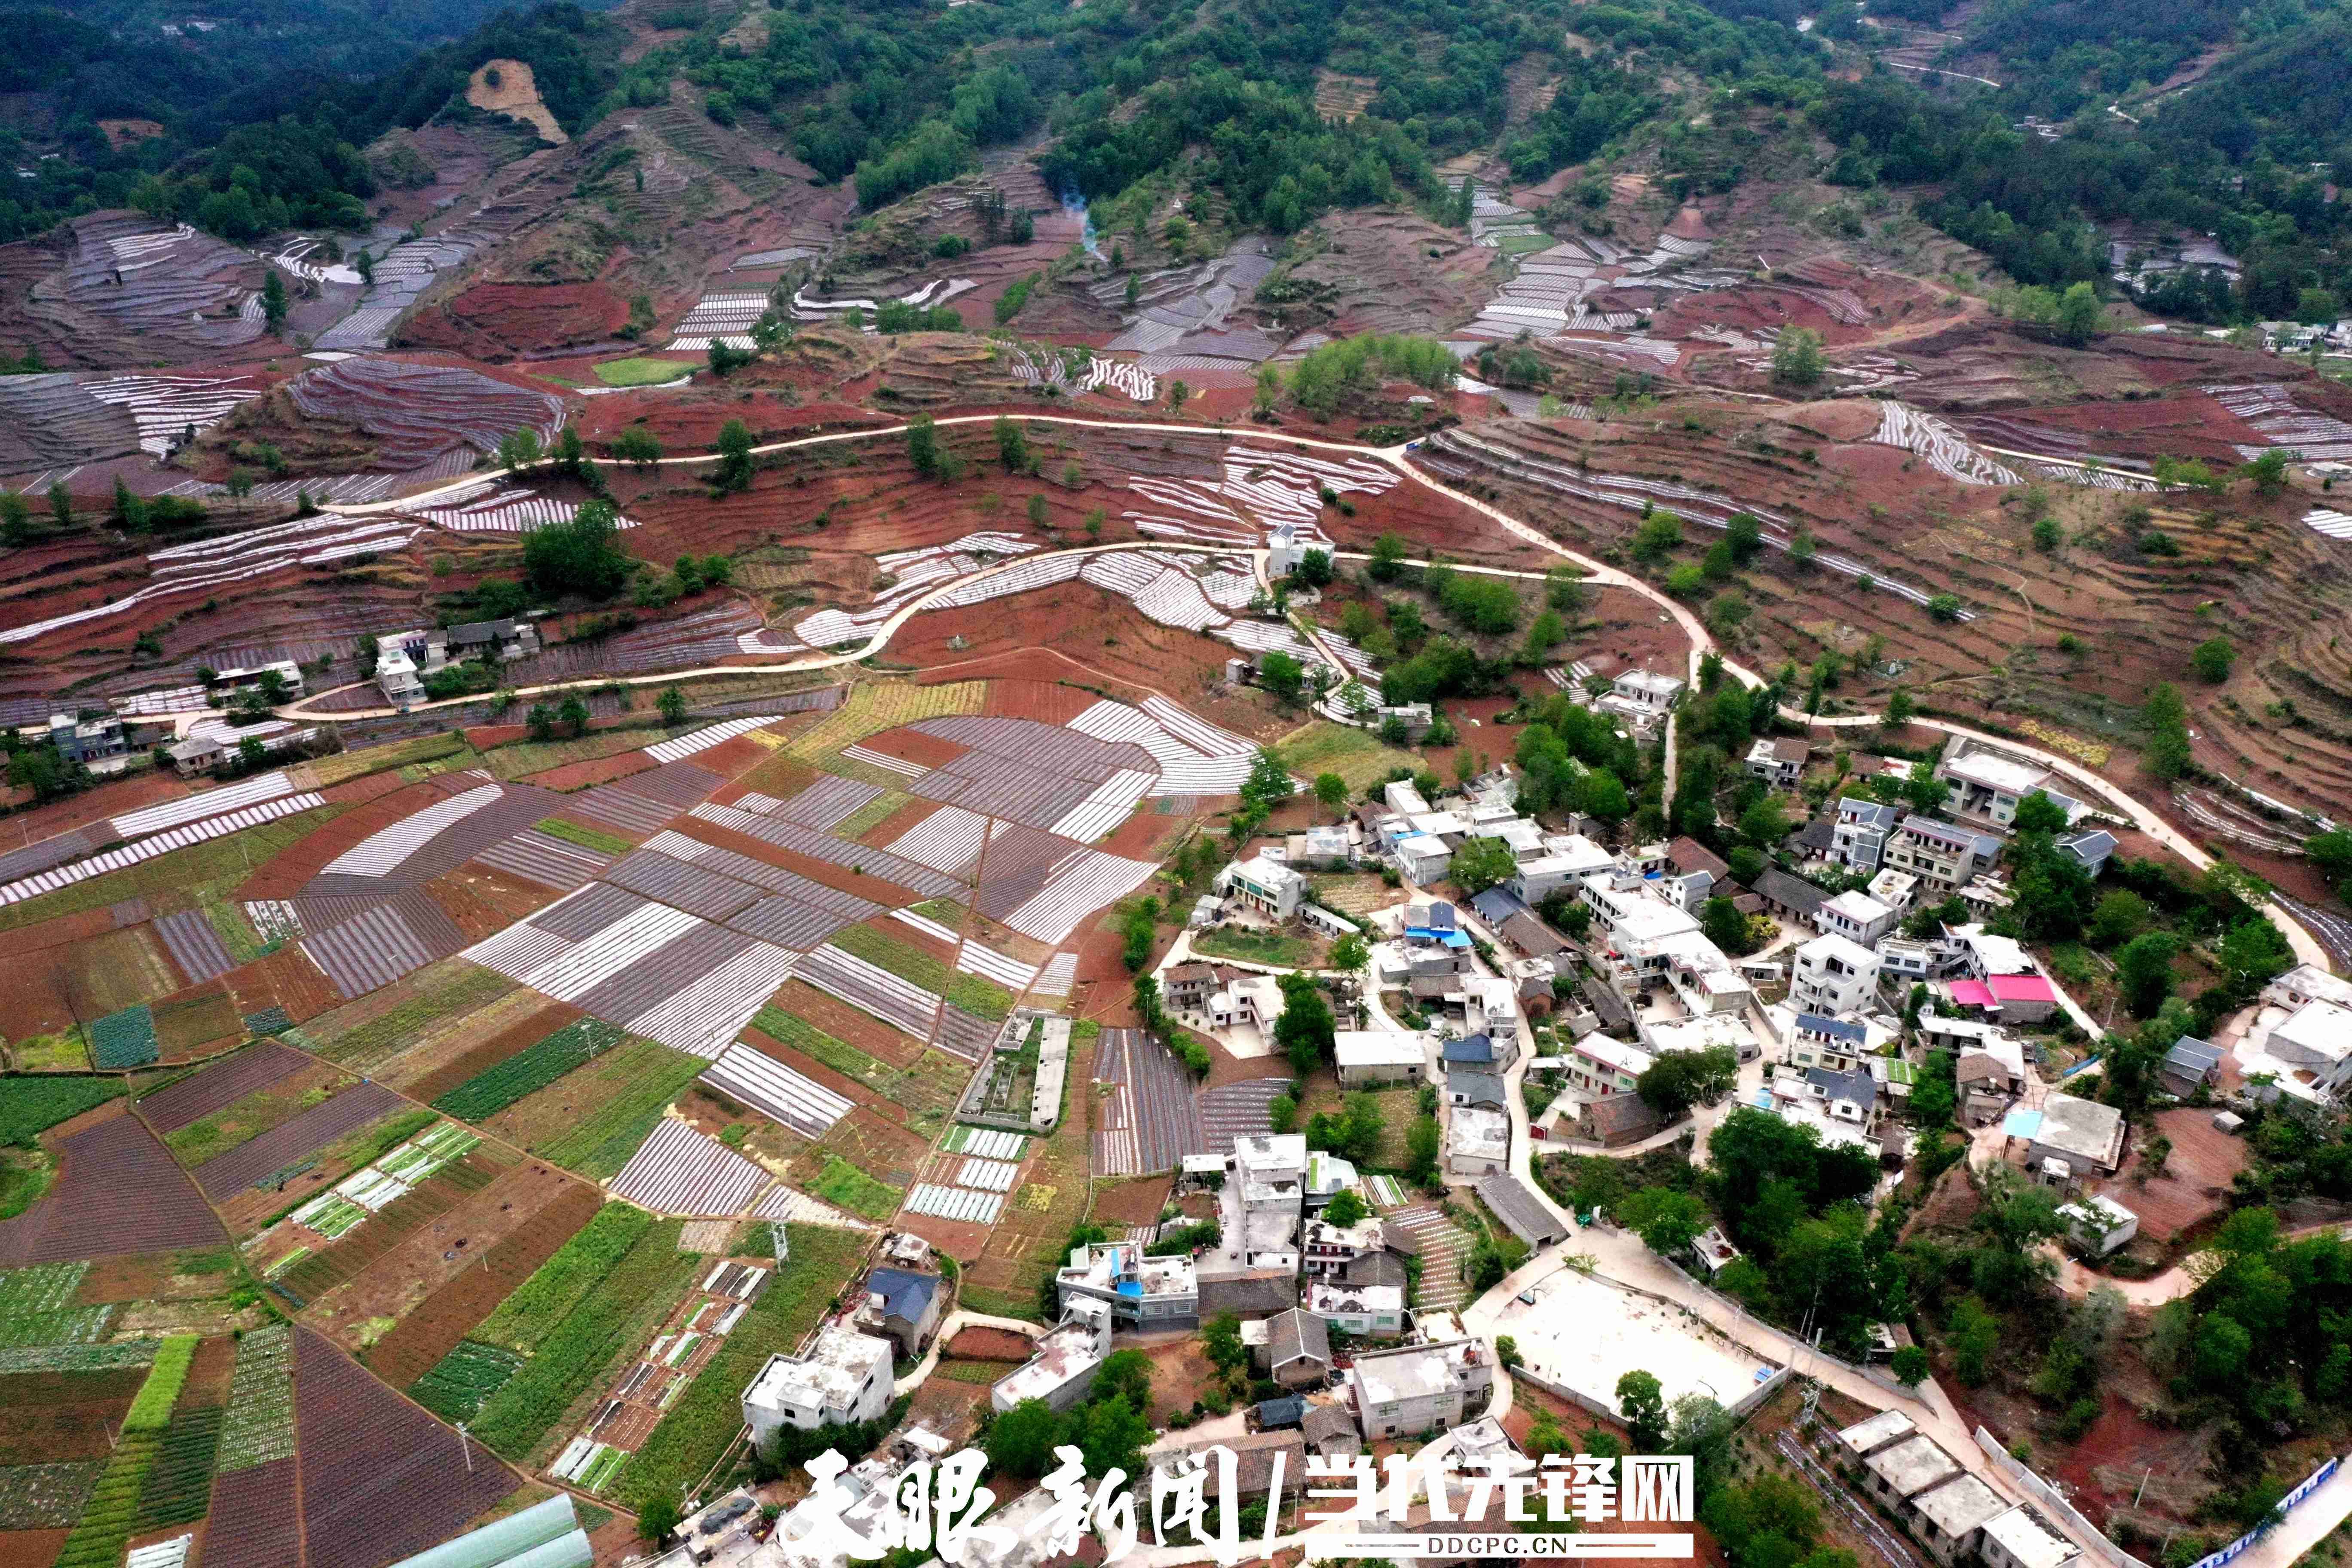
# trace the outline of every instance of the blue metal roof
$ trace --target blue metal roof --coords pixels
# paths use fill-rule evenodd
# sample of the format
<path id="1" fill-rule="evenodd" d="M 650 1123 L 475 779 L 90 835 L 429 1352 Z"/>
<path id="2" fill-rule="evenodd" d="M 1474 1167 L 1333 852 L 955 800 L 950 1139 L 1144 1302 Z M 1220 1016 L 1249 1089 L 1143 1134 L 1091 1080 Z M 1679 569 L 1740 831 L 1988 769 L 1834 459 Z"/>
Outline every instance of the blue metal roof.
<path id="1" fill-rule="evenodd" d="M 866 1290 L 885 1297 L 887 1315 L 918 1322 L 930 1306 L 940 1281 L 938 1277 L 889 1268 L 875 1268 L 866 1277 Z"/>
<path id="2" fill-rule="evenodd" d="M 1855 1043 L 1866 1042 L 1867 1031 L 1861 1024 L 1811 1013 L 1800 1013 L 1797 1018 L 1797 1026 L 1800 1029 L 1825 1035 L 1832 1038 Z"/>
<path id="3" fill-rule="evenodd" d="M 1493 1062 L 1495 1055 L 1491 1039 L 1486 1035 L 1476 1035 L 1445 1041 L 1442 1058 L 1447 1063 L 1484 1064 Z"/>
<path id="4" fill-rule="evenodd" d="M 1491 925 L 1498 925 L 1515 914 L 1527 911 L 1529 906 L 1505 889 L 1498 886 L 1483 890 L 1470 900 L 1473 910 Z"/>

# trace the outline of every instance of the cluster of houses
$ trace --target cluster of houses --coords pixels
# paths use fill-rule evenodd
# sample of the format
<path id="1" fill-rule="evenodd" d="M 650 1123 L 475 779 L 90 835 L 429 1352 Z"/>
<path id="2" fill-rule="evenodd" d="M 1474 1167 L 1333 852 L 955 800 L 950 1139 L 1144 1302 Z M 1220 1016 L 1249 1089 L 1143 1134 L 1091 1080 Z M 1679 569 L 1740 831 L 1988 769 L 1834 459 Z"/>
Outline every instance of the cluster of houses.
<path id="1" fill-rule="evenodd" d="M 389 702 L 403 707 L 425 700 L 429 679 L 452 665 L 474 658 L 509 662 L 541 651 L 536 625 L 528 620 L 504 618 L 439 628 L 415 628 L 381 637 L 374 679 Z"/>
<path id="2" fill-rule="evenodd" d="M 299 754 L 319 737 L 320 730 L 270 718 L 237 724 L 214 710 L 239 693 L 269 687 L 278 700 L 299 699 L 305 691 L 302 670 L 289 659 L 255 667 L 215 670 L 207 685 L 164 695 L 177 700 L 150 706 L 134 700 L 119 710 L 87 709 L 50 714 L 45 722 L 18 728 L 20 742 L 52 746 L 63 763 L 77 763 L 100 777 L 121 773 L 135 756 L 161 748 L 173 771 L 185 778 L 205 773 L 241 755 L 246 740 L 258 743 L 265 755 Z"/>
<path id="3" fill-rule="evenodd" d="M 1913 1535 L 1946 1568 L 1973 1555 L 1990 1568 L 2067 1568 L 2080 1554 L 2073 1542 L 2031 1505 L 2012 1503 L 1958 1462 L 1902 1412 L 1890 1410 L 1837 1432 L 1834 1441 L 1842 1461 L 1869 1495 L 1909 1527 Z"/>

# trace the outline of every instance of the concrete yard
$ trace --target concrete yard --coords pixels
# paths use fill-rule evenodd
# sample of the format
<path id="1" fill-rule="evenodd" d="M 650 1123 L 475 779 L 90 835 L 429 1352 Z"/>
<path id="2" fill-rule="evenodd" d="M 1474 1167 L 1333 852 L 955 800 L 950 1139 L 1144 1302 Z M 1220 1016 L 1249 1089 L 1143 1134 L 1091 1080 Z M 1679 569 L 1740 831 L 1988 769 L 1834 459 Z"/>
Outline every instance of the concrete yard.
<path id="1" fill-rule="evenodd" d="M 1512 1298 L 1498 1311 L 1495 1332 L 1514 1337 L 1528 1370 L 1614 1411 L 1618 1380 L 1629 1371 L 1646 1370 L 1660 1381 L 1667 1405 L 1688 1394 L 1705 1394 L 1729 1407 L 1757 1386 L 1759 1372 L 1777 1370 L 1770 1363 L 1706 1328 L 1680 1309 L 1563 1268 L 1535 1282 L 1533 1306 Z"/>

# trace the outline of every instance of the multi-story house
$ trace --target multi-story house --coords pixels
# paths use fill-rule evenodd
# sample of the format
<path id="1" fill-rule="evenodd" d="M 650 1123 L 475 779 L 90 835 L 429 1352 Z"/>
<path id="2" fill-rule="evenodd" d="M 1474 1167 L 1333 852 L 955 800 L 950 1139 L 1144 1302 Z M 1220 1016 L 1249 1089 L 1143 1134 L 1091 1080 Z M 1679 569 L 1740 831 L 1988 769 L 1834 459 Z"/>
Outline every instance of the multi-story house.
<path id="1" fill-rule="evenodd" d="M 1995 866 L 2002 847 L 2002 840 L 1992 834 L 1914 813 L 1905 818 L 1889 842 L 1885 854 L 1885 865 L 1916 876 L 1939 896 L 1950 894 Z"/>
<path id="2" fill-rule="evenodd" d="M 1875 869 L 1880 866 L 1887 841 L 1903 816 L 1897 807 L 1864 798 L 1847 796 L 1836 802 L 1836 816 L 1828 858 L 1833 863 L 1857 871 Z"/>
<path id="3" fill-rule="evenodd" d="M 1477 1340 L 1462 1340 L 1355 1353 L 1350 1390 L 1360 1427 L 1367 1439 L 1389 1438 L 1448 1428 L 1483 1414 L 1491 1399 L 1495 1378 L 1494 1352 Z"/>
<path id="4" fill-rule="evenodd" d="M 1860 1011 L 1874 1000 L 1880 968 L 1877 954 L 1844 937 L 1832 934 L 1814 938 L 1798 950 L 1792 973 L 1789 1003 L 1801 1011 L 1826 1016 Z"/>

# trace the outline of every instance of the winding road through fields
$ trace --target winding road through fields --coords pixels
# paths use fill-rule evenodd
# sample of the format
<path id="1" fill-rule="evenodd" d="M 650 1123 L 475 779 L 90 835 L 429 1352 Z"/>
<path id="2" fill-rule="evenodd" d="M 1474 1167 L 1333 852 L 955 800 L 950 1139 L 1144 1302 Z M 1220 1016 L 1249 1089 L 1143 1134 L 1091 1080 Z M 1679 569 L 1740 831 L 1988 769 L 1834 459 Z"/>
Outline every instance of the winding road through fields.
<path id="1" fill-rule="evenodd" d="M 1536 527 L 1424 473 L 1407 460 L 1412 443 L 1377 447 L 1255 428 L 1242 432 L 1189 424 L 1087 418 L 1065 415 L 1024 414 L 1014 416 L 1028 424 L 1272 443 L 1377 460 L 1413 483 L 1491 520 L 1511 536 L 1577 567 L 1589 585 L 1622 588 L 1651 602 L 1679 626 L 1689 642 L 1686 677 L 1695 687 L 1703 657 L 1721 650 L 1706 626 L 1687 606 L 1640 578 L 1563 545 Z M 1913 723 L 1957 736 L 1981 740 L 2035 761 L 2094 793 L 2131 824 L 2201 871 L 2214 859 L 2156 810 L 2072 759 L 2047 750 L 1941 720 L 1914 718 Z M 813 653 L 760 664 L 707 666 L 651 675 L 616 678 L 620 684 L 648 685 L 755 670 L 814 671 L 852 665 L 883 652 L 900 628 L 952 588 L 1012 568 L 1004 562 L 971 576 L 950 580 L 900 607 L 853 651 Z M 446 494 L 527 473 L 502 469 L 481 472 L 398 500 L 325 507 L 327 511 L 357 517 L 414 510 Z M 897 424 L 813 435 L 754 447 L 752 456 L 763 457 L 846 443 L 903 437 L 910 426 Z M 478 702 L 479 696 L 416 704 L 404 710 L 387 707 L 334 712 L 316 709 L 322 693 L 278 709 L 280 717 L 306 721 L 379 718 Z M 2285 905 L 2270 900 L 2262 911 L 2284 935 L 2298 961 L 2333 970 L 2332 954 Z M 1138 542 L 1078 547 L 1052 553 L 1093 554 L 1147 550 L 1173 553 L 1240 554 L 1232 548 Z M 1861 714 L 1822 719 L 1782 704 L 1780 714 L 1785 721 L 1833 730 L 1880 724 L 1877 715 Z M 529 698 L 612 685 L 616 677 L 604 677 L 521 689 L 515 695 Z M 659 458 L 661 468 L 689 468 L 719 460 L 715 452 Z M 1726 658 L 1723 669 L 1751 689 L 1767 684 L 1760 674 Z M 940 427 L 992 425 L 998 415 L 950 416 L 934 421 Z M 1496 568 L 1456 567 L 1473 573 L 1535 579 L 1544 574 Z M 1676 769 L 1674 726 L 1667 726 L 1669 788 Z M 600 468 L 634 467 L 614 458 L 593 458 Z M 1266 552 L 1249 552 L 1263 575 Z M 1365 560 L 1356 552 L 1340 552 L 1340 559 Z"/>

